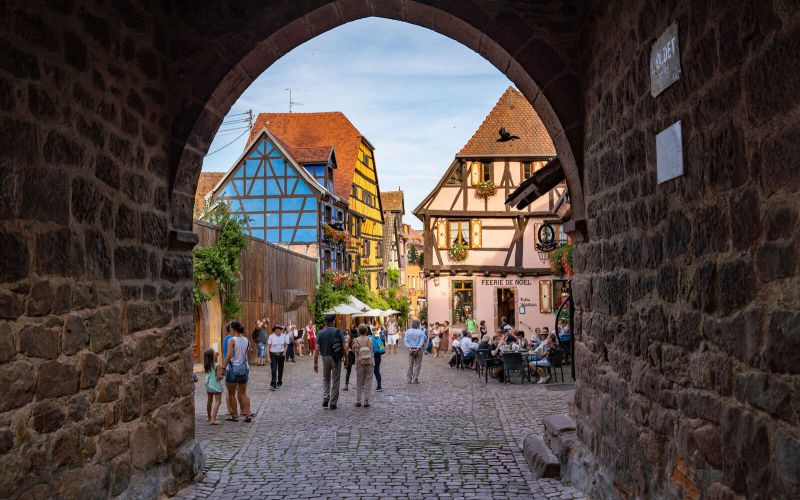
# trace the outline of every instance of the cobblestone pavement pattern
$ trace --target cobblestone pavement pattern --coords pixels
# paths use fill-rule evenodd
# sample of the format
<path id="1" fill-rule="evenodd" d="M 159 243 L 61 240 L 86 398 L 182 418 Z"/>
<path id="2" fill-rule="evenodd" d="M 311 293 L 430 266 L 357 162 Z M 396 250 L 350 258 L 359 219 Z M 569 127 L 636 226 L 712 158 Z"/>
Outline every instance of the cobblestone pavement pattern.
<path id="1" fill-rule="evenodd" d="M 582 494 L 554 479 L 536 480 L 530 472 L 520 449 L 525 435 L 532 432 L 543 433 L 542 417 L 565 412 L 570 385 L 503 385 L 491 379 L 486 386 L 471 370 L 459 371 L 449 368 L 444 358 L 425 357 L 419 384 L 405 383 L 406 357 L 405 352 L 384 355 L 382 368 L 384 392 L 372 394 L 371 408 L 355 408 L 355 391 L 342 392 L 336 412 L 321 408 L 322 376 L 313 372 L 310 357 L 300 357 L 296 363 L 287 363 L 283 388 L 269 393 L 269 368 L 253 367 L 248 390 L 256 416 L 252 424 L 227 422 L 215 427 L 206 423 L 206 396 L 201 376 L 196 385 L 196 433 L 207 458 L 202 480 L 179 492 L 178 498 L 382 498 L 536 498 L 583 498 Z"/>

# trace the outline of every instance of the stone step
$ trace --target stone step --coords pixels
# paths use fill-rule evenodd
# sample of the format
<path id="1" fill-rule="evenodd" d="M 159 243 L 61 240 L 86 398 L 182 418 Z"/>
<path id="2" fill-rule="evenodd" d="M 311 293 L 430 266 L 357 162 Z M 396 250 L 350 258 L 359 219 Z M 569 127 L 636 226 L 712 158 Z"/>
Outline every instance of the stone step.
<path id="1" fill-rule="evenodd" d="M 537 435 L 527 435 L 523 442 L 523 454 L 533 473 L 538 478 L 559 478 L 561 466 L 559 460 L 547 445 L 542 437 Z"/>

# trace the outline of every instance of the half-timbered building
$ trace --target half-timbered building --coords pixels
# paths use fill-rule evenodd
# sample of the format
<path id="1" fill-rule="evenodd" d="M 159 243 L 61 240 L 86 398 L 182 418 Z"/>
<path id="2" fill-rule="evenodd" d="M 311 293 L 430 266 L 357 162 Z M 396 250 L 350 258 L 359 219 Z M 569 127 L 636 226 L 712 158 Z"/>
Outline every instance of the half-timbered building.
<path id="1" fill-rule="evenodd" d="M 266 128 L 290 148 L 315 148 L 331 145 L 336 153 L 337 167 L 333 172 L 333 192 L 347 203 L 349 216 L 345 216 L 343 226 L 349 234 L 345 244 L 345 269 L 351 272 L 363 271 L 372 289 L 384 287 L 386 282 L 383 264 L 384 251 L 383 238 L 383 217 L 379 192 L 378 178 L 374 157 L 374 148 L 342 112 L 319 112 L 314 113 L 260 113 L 255 120 L 255 129 Z"/>
<path id="2" fill-rule="evenodd" d="M 466 145 L 459 151 L 434 189 L 413 212 L 424 224 L 424 272 L 427 278 L 428 322 L 449 321 L 455 325 L 463 325 L 470 313 L 479 321 L 484 319 L 491 332 L 505 316 L 515 328 L 529 332 L 536 328 L 551 324 L 553 279 L 548 264 L 540 259 L 535 247 L 538 227 L 546 220 L 559 228 L 554 206 L 560 193 L 554 191 L 522 210 L 505 206 L 505 199 L 521 183 L 555 156 L 555 148 L 542 122 L 526 99 L 516 90 L 509 87 Z"/>
<path id="3" fill-rule="evenodd" d="M 290 148 L 264 127 L 253 133 L 245 151 L 211 191 L 211 199 L 224 201 L 230 205 L 232 212 L 243 215 L 248 233 L 252 236 L 320 260 L 321 272 L 330 269 L 345 270 L 345 256 L 347 212 L 347 202 L 333 192 L 333 179 L 337 164 L 334 148 L 330 145 L 312 148 Z"/>

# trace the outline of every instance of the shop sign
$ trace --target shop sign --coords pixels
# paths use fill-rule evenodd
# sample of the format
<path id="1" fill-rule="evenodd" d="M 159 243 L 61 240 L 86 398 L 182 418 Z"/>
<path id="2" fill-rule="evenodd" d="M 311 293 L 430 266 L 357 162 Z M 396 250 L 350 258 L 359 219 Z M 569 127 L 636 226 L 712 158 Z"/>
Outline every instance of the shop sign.
<path id="1" fill-rule="evenodd" d="M 480 285 L 485 286 L 532 286 L 533 284 L 531 279 L 521 278 L 516 279 L 480 279 Z"/>
<path id="2" fill-rule="evenodd" d="M 681 122 L 677 121 L 656 135 L 656 149 L 657 183 L 659 184 L 669 180 L 683 175 L 683 160 L 682 141 Z"/>
<path id="3" fill-rule="evenodd" d="M 651 48 L 650 61 L 651 91 L 652 96 L 656 97 L 672 84 L 679 80 L 681 76 L 680 57 L 677 22 L 673 22 L 656 41 Z"/>

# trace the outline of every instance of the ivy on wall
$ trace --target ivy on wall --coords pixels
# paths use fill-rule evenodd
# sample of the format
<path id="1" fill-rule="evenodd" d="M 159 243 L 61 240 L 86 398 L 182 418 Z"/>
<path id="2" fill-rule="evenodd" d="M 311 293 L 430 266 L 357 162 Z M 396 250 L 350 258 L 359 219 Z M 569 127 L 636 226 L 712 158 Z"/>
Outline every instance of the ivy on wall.
<path id="1" fill-rule="evenodd" d="M 241 277 L 239 258 L 242 251 L 247 245 L 249 240 L 245 232 L 245 222 L 241 216 L 231 213 L 229 206 L 221 202 L 214 205 L 202 214 L 202 219 L 216 225 L 220 230 L 217 244 L 210 247 L 198 247 L 193 250 L 194 267 L 193 272 L 193 300 L 196 305 L 209 300 L 214 293 L 219 294 L 223 307 L 223 314 L 226 320 L 238 317 L 241 313 L 242 307 L 238 300 L 237 285 Z M 217 286 L 212 294 L 204 293 L 200 287 L 200 283 L 213 279 Z"/>

